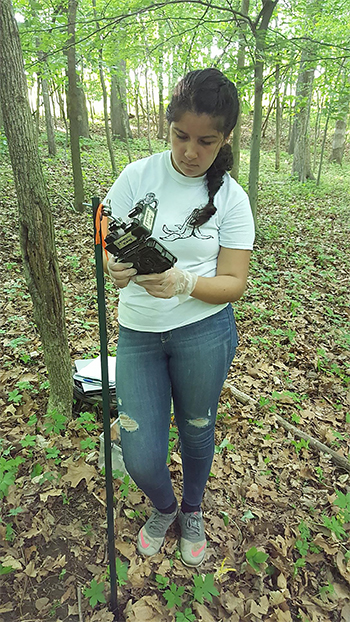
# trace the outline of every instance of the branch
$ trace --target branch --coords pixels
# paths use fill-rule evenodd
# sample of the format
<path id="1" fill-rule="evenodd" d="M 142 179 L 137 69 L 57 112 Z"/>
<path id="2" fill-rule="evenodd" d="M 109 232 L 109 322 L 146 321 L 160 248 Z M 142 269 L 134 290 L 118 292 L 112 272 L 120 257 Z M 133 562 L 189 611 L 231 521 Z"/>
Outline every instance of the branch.
<path id="1" fill-rule="evenodd" d="M 324 444 L 308 434 L 300 430 L 288 422 L 282 417 L 274 412 L 274 416 L 280 425 L 288 431 L 292 433 L 296 436 L 309 442 L 309 445 L 313 448 L 330 455 L 333 461 L 340 467 L 349 472 L 350 472 L 350 464 L 348 460 Z M 224 382 L 224 388 L 228 388 L 232 394 L 240 403 L 257 405 L 258 402 L 246 394 L 238 390 L 229 382 Z"/>

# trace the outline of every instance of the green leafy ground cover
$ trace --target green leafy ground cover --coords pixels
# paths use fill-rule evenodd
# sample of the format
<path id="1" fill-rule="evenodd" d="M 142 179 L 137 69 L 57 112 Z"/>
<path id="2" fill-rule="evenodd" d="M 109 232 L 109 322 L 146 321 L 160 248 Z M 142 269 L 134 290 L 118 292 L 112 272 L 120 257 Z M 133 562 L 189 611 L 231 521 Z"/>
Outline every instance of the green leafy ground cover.
<path id="1" fill-rule="evenodd" d="M 241 405 L 226 388 L 221 395 L 216 436 L 216 453 L 203 504 L 209 545 L 205 563 L 196 571 L 184 567 L 178 558 L 178 526 L 171 528 L 161 553 L 147 561 L 136 554 L 135 538 L 150 508 L 139 489 L 115 473 L 117 570 L 121 620 L 232 622 L 344 621 L 350 619 L 350 507 L 349 472 L 336 466 L 329 457 L 311 448 L 308 442 L 288 434 L 277 422 L 276 414 L 348 458 L 350 426 L 349 366 L 350 170 L 348 153 L 343 168 L 326 163 L 320 188 L 312 182 L 302 185 L 290 178 L 291 157 L 283 153 L 280 173 L 274 171 L 274 155 L 267 150 L 262 153 L 258 236 L 245 298 L 234 305 L 241 343 L 227 381 L 254 399 L 256 404 Z M 36 620 L 78 622 L 80 595 L 83 622 L 112 621 L 107 607 L 108 585 L 104 478 L 98 467 L 98 436 L 103 431 L 99 409 L 84 406 L 68 422 L 58 412 L 46 418 L 47 384 L 40 342 L 32 319 L 31 302 L 22 276 L 14 187 L 6 146 L 1 139 L 1 273 L 0 466 L 0 622 Z M 73 213 L 70 166 L 61 136 L 59 156 L 51 161 L 41 149 L 55 223 L 57 247 L 65 292 L 68 329 L 72 360 L 98 354 L 98 331 L 91 217 Z M 83 164 L 88 196 L 103 195 L 112 181 L 103 140 L 97 131 L 93 140 L 83 142 Z M 170 467 L 179 499 L 181 488 L 181 469 L 176 427 L 171 428 Z M 116 292 L 107 284 L 110 354 L 117 346 Z M 121 144 L 115 146 L 120 169 L 128 162 L 125 149 Z M 146 154 L 146 140 L 138 140 L 133 147 L 135 158 Z M 249 154 L 242 153 L 242 183 L 246 186 Z M 154 142 L 154 150 L 165 148 L 163 143 Z"/>

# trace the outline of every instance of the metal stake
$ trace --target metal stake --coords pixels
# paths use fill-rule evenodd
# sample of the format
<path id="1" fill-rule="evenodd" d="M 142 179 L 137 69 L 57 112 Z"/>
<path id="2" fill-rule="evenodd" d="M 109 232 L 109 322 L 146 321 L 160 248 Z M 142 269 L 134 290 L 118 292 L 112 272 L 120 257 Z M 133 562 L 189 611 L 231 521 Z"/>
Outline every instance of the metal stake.
<path id="1" fill-rule="evenodd" d="M 108 552 L 110 576 L 111 600 L 111 610 L 115 616 L 115 620 L 119 620 L 118 610 L 117 593 L 116 559 L 115 552 L 113 485 L 111 450 L 110 413 L 110 402 L 108 372 L 107 326 L 106 325 L 106 309 L 104 279 L 102 252 L 102 234 L 97 238 L 96 221 L 96 216 L 100 201 L 98 197 L 92 197 L 92 204 L 93 217 L 94 225 L 95 256 L 99 323 L 101 368 L 102 378 L 102 396 L 103 418 L 104 441 L 105 463 L 105 473 L 107 513 Z"/>

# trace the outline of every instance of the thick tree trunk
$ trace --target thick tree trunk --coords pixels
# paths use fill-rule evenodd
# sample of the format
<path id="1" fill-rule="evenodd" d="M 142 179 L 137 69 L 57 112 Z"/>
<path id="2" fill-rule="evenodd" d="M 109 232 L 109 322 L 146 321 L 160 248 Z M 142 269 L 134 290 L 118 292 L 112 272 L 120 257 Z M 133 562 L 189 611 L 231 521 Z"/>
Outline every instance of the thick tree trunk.
<path id="1" fill-rule="evenodd" d="M 237 182 L 239 178 L 240 156 L 240 148 L 242 119 L 241 112 L 241 105 L 240 107 L 237 123 L 232 134 L 232 143 L 233 165 L 230 174 Z M 241 28 L 239 39 L 239 46 L 237 60 L 237 72 L 239 76 L 245 64 L 246 43 L 245 34 L 247 24 L 244 23 Z M 248 16 L 249 8 L 249 0 L 242 0 L 241 5 L 241 13 Z M 241 81 L 239 77 L 236 84 L 238 92 L 239 94 L 241 90 Z"/>
<path id="2" fill-rule="evenodd" d="M 113 138 L 118 138 L 126 142 L 130 139 L 132 139 L 132 136 L 127 109 L 127 100 L 126 96 L 127 92 L 126 85 L 126 62 L 122 59 L 118 64 L 118 68 L 111 74 L 111 125 Z"/>
<path id="3" fill-rule="evenodd" d="M 332 153 L 330 157 L 330 161 L 333 161 L 341 165 L 344 152 L 346 140 L 347 122 L 347 118 L 343 119 L 337 119 L 335 129 L 332 142 Z"/>
<path id="4" fill-rule="evenodd" d="M 28 99 L 28 95 L 19 35 L 10 0 L 0 0 L 0 99 L 16 188 L 19 212 L 20 240 L 25 278 L 33 303 L 34 318 L 41 338 L 50 387 L 48 411 L 56 410 L 66 416 L 70 416 L 72 411 L 72 383 L 71 362 L 66 333 L 64 302 L 54 239 L 54 232 L 48 196 L 40 163 L 33 122 Z"/>
<path id="5" fill-rule="evenodd" d="M 78 0 L 69 0 L 68 7 L 68 29 L 67 50 L 68 72 L 68 110 L 70 137 L 70 143 L 74 185 L 74 206 L 77 211 L 83 212 L 84 193 L 82 170 L 81 165 L 79 132 L 79 97 L 77 83 L 75 46 L 75 27 L 76 15 Z"/>
<path id="6" fill-rule="evenodd" d="M 297 108 L 295 120 L 294 124 L 295 128 L 295 137 L 294 154 L 292 170 L 292 174 L 297 174 L 299 180 L 303 183 L 308 179 L 315 179 L 311 169 L 310 147 L 309 140 L 309 128 L 310 110 L 312 93 L 314 74 L 314 68 L 305 66 L 305 56 L 306 52 L 303 52 L 300 65 L 300 71 L 298 79 L 299 87 L 297 87 L 297 100 L 296 104 Z"/>
<path id="7" fill-rule="evenodd" d="M 265 46 L 266 31 L 276 5 L 278 0 L 263 0 L 263 8 L 259 16 L 259 22 L 256 34 L 256 59 L 254 71 L 255 79 L 255 89 L 254 108 L 253 125 L 251 139 L 250 159 L 249 180 L 249 195 L 252 211 L 256 223 L 259 171 L 261 135 L 262 113 L 263 77 L 263 61 Z"/>

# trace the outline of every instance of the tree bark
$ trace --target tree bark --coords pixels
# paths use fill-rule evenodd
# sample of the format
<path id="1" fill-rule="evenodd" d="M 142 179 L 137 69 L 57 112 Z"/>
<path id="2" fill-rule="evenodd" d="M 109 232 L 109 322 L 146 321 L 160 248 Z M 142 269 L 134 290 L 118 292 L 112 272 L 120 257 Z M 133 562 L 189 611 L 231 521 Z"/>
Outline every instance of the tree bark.
<path id="1" fill-rule="evenodd" d="M 341 165 L 344 152 L 346 140 L 347 122 L 347 115 L 344 119 L 337 119 L 335 129 L 332 142 L 332 153 L 330 159 L 331 163 L 333 161 Z"/>
<path id="2" fill-rule="evenodd" d="M 275 170 L 278 171 L 280 167 L 280 147 L 281 125 L 281 114 L 280 91 L 280 66 L 278 62 L 276 66 L 275 85 L 275 109 L 276 113 L 275 124 L 275 131 L 276 135 L 275 142 Z"/>
<path id="3" fill-rule="evenodd" d="M 80 153 L 79 128 L 79 97 L 77 83 L 75 43 L 75 25 L 78 0 L 69 0 L 68 7 L 68 29 L 67 50 L 68 72 L 68 110 L 71 154 L 74 185 L 74 207 L 79 212 L 83 212 L 84 192 Z"/>
<path id="4" fill-rule="evenodd" d="M 161 140 L 164 138 L 164 122 L 165 118 L 164 103 L 164 86 L 163 63 L 163 54 L 161 53 L 159 58 L 158 71 L 158 89 L 159 97 L 158 108 L 159 114 L 158 129 L 157 138 Z"/>
<path id="5" fill-rule="evenodd" d="M 56 149 L 54 128 L 53 119 L 51 111 L 50 98 L 48 87 L 48 83 L 47 79 L 42 77 L 41 81 L 43 100 L 44 104 L 45 116 L 45 120 L 47 136 L 48 146 L 48 151 L 49 155 L 54 156 L 56 155 Z"/>
<path id="6" fill-rule="evenodd" d="M 237 182 L 239 178 L 240 156 L 240 148 L 242 119 L 241 110 L 241 103 L 240 106 L 237 122 L 232 134 L 232 143 L 233 165 L 230 174 Z M 245 22 L 241 28 L 239 39 L 239 46 L 237 58 L 237 72 L 239 76 L 245 64 L 246 43 L 244 34 L 247 26 Z M 249 8 L 249 0 L 242 0 L 241 5 L 241 13 L 248 16 Z M 239 94 L 241 90 L 241 81 L 239 77 L 236 86 Z"/>
<path id="7" fill-rule="evenodd" d="M 294 154 L 292 169 L 292 174 L 297 174 L 299 180 L 303 183 L 308 179 L 315 179 L 311 169 L 311 164 L 309 138 L 309 125 L 311 101 L 314 76 L 314 68 L 306 66 L 306 59 L 307 51 L 304 50 L 301 57 L 297 88 L 296 114 L 294 124 L 295 137 Z"/>
<path id="8" fill-rule="evenodd" d="M 260 157 L 262 110 L 263 79 L 264 56 L 266 32 L 269 23 L 278 0 L 263 0 L 263 8 L 258 18 L 258 27 L 256 31 L 256 58 L 254 71 L 255 79 L 255 89 L 254 108 L 253 125 L 251 137 L 249 180 L 249 196 L 255 223 L 257 218 L 257 208 L 258 186 Z"/>
<path id="9" fill-rule="evenodd" d="M 130 139 L 132 139 L 132 134 L 129 121 L 126 98 L 127 91 L 126 86 L 126 63 L 124 60 L 120 60 L 117 67 L 113 71 L 111 75 L 111 125 L 113 138 L 118 138 L 126 142 Z"/>
<path id="10" fill-rule="evenodd" d="M 41 338 L 50 387 L 48 406 L 48 412 L 54 410 L 66 416 L 71 416 L 73 388 L 70 356 L 67 339 L 63 293 L 55 247 L 53 222 L 43 174 L 40 163 L 33 121 L 30 109 L 19 34 L 17 25 L 10 0 L 0 0 L 0 98 L 12 167 L 14 175 L 18 204 L 21 248 L 25 278 L 33 303 L 34 318 Z"/>
<path id="11" fill-rule="evenodd" d="M 89 122 L 87 106 L 86 98 L 82 81 L 78 73 L 76 72 L 77 95 L 78 97 L 78 108 L 79 130 L 79 136 L 90 139 Z"/>

